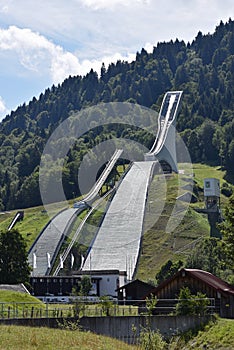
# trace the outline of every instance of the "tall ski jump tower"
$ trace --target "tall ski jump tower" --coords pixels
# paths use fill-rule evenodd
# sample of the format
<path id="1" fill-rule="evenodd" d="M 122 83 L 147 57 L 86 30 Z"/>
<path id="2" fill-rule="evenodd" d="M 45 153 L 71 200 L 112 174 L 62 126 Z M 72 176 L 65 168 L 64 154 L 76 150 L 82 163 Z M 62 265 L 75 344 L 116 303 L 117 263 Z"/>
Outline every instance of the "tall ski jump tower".
<path id="1" fill-rule="evenodd" d="M 163 100 L 159 114 L 158 121 L 158 129 L 156 138 L 154 143 L 151 149 L 145 156 L 145 160 L 148 161 L 157 160 L 168 164 L 172 171 L 178 172 L 176 150 L 176 127 L 175 129 L 177 115 L 178 115 L 181 99 L 183 91 L 168 91 L 164 96 Z"/>

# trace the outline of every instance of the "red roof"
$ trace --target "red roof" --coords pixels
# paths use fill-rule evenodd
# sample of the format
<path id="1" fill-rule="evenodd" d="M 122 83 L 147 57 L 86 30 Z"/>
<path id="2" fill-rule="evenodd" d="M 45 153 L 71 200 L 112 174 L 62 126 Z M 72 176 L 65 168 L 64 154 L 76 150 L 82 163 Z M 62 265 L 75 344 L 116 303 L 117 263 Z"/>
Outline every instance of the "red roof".
<path id="1" fill-rule="evenodd" d="M 152 293 L 156 293 L 160 290 L 170 282 L 176 278 L 184 272 L 188 275 L 193 277 L 194 278 L 202 281 L 214 289 L 221 293 L 226 294 L 230 294 L 234 295 L 234 287 L 219 278 L 208 272 L 202 270 L 196 269 L 191 269 L 181 268 L 176 274 L 164 281 L 158 286 L 151 291 L 152 292 L 147 295 L 149 295 Z"/>
<path id="2" fill-rule="evenodd" d="M 234 287 L 231 286 L 231 285 L 212 274 L 206 271 L 201 270 L 197 269 L 185 269 L 185 268 L 181 270 L 183 270 L 188 273 L 188 275 L 192 276 L 198 279 L 203 281 L 210 286 L 218 291 L 231 294 L 234 294 Z"/>

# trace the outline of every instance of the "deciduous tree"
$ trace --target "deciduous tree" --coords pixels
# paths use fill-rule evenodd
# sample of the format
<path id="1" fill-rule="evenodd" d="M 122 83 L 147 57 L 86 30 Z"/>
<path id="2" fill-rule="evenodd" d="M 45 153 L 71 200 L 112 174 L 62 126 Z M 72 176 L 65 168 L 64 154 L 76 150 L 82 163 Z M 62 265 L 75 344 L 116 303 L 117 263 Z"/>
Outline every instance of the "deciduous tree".
<path id="1" fill-rule="evenodd" d="M 13 229 L 9 231 L 1 231 L 0 234 L 0 284 L 11 284 L 24 283 L 29 280 L 30 271 L 30 267 L 27 260 L 28 256 L 27 255 L 26 243 L 21 234 L 17 230 Z"/>

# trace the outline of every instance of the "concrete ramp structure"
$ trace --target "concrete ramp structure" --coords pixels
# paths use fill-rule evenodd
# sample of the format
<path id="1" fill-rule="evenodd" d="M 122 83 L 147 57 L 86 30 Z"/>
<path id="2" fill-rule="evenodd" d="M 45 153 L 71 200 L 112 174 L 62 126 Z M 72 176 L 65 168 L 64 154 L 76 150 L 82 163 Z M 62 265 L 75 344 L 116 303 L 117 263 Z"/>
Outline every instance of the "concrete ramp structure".
<path id="1" fill-rule="evenodd" d="M 69 208 L 60 212 L 52 218 L 50 222 L 46 225 L 30 249 L 28 256 L 29 263 L 33 268 L 33 273 L 38 276 L 49 275 L 51 271 L 64 240 L 68 234 L 78 215 L 85 207 L 79 207 L 75 208 Z M 104 184 L 109 175 L 123 151 L 119 149 L 117 149 L 106 166 L 102 174 L 88 194 L 84 197 L 84 201 L 87 205 L 92 203 L 96 199 L 98 192 Z"/>
<path id="2" fill-rule="evenodd" d="M 145 156 L 145 161 L 141 162 L 134 162 L 118 186 L 100 227 L 90 247 L 85 261 L 82 267 L 82 271 L 107 271 L 111 270 L 126 271 L 128 280 L 132 280 L 137 264 L 139 256 L 141 243 L 145 210 L 145 205 L 148 194 L 148 188 L 153 174 L 154 166 L 158 161 L 165 164 L 173 171 L 178 172 L 176 152 L 176 132 L 175 126 L 181 100 L 182 91 L 170 91 L 165 94 L 158 118 L 158 129 L 155 141 L 150 151 Z M 59 214 L 47 225 L 30 250 L 28 257 L 30 263 L 34 266 L 33 273 L 37 275 L 47 275 L 51 273 L 51 268 L 55 260 L 65 236 L 67 235 L 78 213 L 78 209 L 70 208 Z M 84 199 L 90 206 L 96 199 L 98 192 L 108 177 L 115 164 L 121 155 L 123 150 L 116 150 L 113 156 L 110 160 L 104 172 L 93 188 Z"/>
<path id="3" fill-rule="evenodd" d="M 148 194 L 148 188 L 153 170 L 154 162 L 150 161 L 148 162 L 134 162 L 131 168 L 121 182 L 105 216 L 105 217 L 88 254 L 83 266 L 82 271 L 101 270 L 112 270 L 127 271 L 127 277 L 130 281 L 133 276 L 137 260 L 139 255 L 142 233 L 146 199 Z"/>
<path id="4" fill-rule="evenodd" d="M 182 93 L 182 91 L 170 91 L 165 94 L 161 107 L 158 119 L 158 130 L 156 138 L 154 143 L 151 149 L 145 156 L 145 161 L 153 160 L 157 160 L 162 162 L 166 162 L 171 168 L 171 171 L 178 172 L 176 150 L 176 132 L 175 126 L 180 104 Z"/>
<path id="5" fill-rule="evenodd" d="M 32 246 L 29 252 L 28 257 L 29 264 L 33 267 L 33 274 L 39 276 L 43 276 L 49 274 L 50 268 L 55 260 L 60 246 L 64 240 L 66 234 L 70 228 L 76 218 L 79 209 L 70 208 L 63 211 L 58 214 L 48 223 Z"/>

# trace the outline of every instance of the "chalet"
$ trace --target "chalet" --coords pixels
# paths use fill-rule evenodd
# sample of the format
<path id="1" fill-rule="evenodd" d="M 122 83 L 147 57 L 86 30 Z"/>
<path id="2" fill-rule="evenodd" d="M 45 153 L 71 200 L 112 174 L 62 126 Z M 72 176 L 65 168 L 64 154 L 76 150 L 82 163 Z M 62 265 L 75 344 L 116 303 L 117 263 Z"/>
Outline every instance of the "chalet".
<path id="1" fill-rule="evenodd" d="M 130 282 L 120 287 L 116 290 L 118 294 L 118 300 L 121 301 L 126 301 L 127 303 L 131 303 L 137 300 L 141 300 L 144 296 L 152 290 L 153 286 L 138 279 L 135 280 Z"/>
<path id="2" fill-rule="evenodd" d="M 201 292 L 205 294 L 208 298 L 212 298 L 214 299 L 216 311 L 218 312 L 221 317 L 230 318 L 234 318 L 234 287 L 219 278 L 208 272 L 202 270 L 194 269 L 189 269 L 181 268 L 175 275 L 161 283 L 160 285 L 150 291 L 145 297 L 150 295 L 151 293 L 159 299 L 167 300 L 171 299 L 177 299 L 181 288 L 185 287 L 189 288 L 192 294 L 196 294 L 197 292 Z"/>

